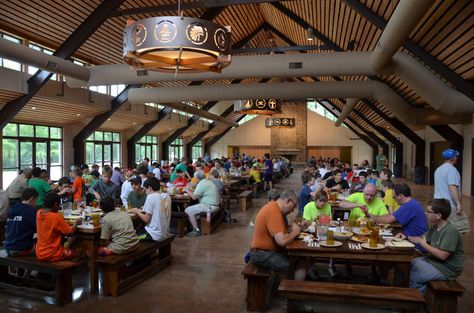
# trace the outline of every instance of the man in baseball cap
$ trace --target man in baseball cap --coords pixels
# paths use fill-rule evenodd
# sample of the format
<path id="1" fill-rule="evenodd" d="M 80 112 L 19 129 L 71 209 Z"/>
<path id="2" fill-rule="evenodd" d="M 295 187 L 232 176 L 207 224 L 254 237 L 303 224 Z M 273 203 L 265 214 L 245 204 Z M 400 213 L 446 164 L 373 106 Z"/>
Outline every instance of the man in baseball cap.
<path id="1" fill-rule="evenodd" d="M 445 150 L 442 153 L 442 157 L 446 160 L 452 159 L 459 156 L 459 152 L 450 148 Z"/>
<path id="2" fill-rule="evenodd" d="M 445 161 L 442 165 L 437 168 L 434 175 L 435 184 L 434 185 L 434 198 L 443 198 L 449 200 L 451 207 L 451 214 L 448 220 L 462 233 L 468 231 L 470 228 L 469 223 L 462 211 L 461 200 L 461 181 L 460 174 L 455 166 L 460 152 L 450 148 L 442 151 L 442 156 Z"/>

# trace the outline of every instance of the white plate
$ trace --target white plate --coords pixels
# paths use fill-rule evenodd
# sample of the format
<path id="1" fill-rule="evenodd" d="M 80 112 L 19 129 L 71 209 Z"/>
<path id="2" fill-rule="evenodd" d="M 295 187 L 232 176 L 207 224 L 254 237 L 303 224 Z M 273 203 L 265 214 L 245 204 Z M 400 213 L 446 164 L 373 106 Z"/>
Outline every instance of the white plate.
<path id="1" fill-rule="evenodd" d="M 380 250 L 385 248 L 385 245 L 379 243 L 378 242 L 377 247 L 370 247 L 370 243 L 362 243 L 361 246 L 362 247 L 366 249 L 375 250 Z"/>
<path id="2" fill-rule="evenodd" d="M 338 247 L 343 245 L 343 243 L 339 241 L 334 240 L 334 245 L 329 245 L 328 246 L 327 241 L 321 241 L 319 242 L 320 246 L 325 247 Z"/>
<path id="3" fill-rule="evenodd" d="M 385 245 L 390 248 L 397 249 L 410 249 L 415 247 L 416 246 L 412 243 L 406 240 L 401 240 L 403 241 L 387 241 Z"/>

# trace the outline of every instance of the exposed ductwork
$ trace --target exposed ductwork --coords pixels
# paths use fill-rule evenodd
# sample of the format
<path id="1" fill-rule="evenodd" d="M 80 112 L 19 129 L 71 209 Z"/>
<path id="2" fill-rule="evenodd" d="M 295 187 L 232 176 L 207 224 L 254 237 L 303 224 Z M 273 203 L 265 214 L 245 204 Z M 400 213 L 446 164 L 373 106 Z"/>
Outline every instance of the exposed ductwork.
<path id="1" fill-rule="evenodd" d="M 341 113 L 340 113 L 338 118 L 335 123 L 336 128 L 337 127 L 340 127 L 344 121 L 349 115 L 359 100 L 360 99 L 349 98 L 351 99 L 347 99 L 346 103 L 342 109 Z"/>
<path id="2" fill-rule="evenodd" d="M 340 81 L 328 83 L 288 83 L 232 85 L 223 86 L 219 85 L 155 88 L 136 88 L 129 91 L 129 102 L 136 103 L 156 102 L 165 104 L 185 101 L 212 100 L 233 100 L 245 98 L 279 98 L 287 100 L 301 100 L 306 101 L 307 98 L 375 98 L 384 105 L 402 121 L 408 124 L 424 124 L 428 116 L 434 120 L 439 120 L 449 118 L 452 123 L 464 123 L 469 116 L 457 116 L 445 117 L 440 112 L 429 109 L 414 109 L 399 95 L 383 83 L 376 81 Z"/>
<path id="3" fill-rule="evenodd" d="M 171 108 L 185 112 L 205 118 L 222 123 L 226 124 L 233 127 L 237 127 L 239 124 L 235 122 L 230 119 L 208 112 L 192 106 L 187 105 L 187 104 L 175 102 L 171 102 L 166 104 L 166 106 Z M 146 101 L 149 102 L 156 102 L 154 101 Z M 137 90 L 135 89 L 129 89 L 132 90 Z M 129 94 L 130 96 L 130 92 L 129 90 Z"/>
<path id="4" fill-rule="evenodd" d="M 86 81 L 90 79 L 90 72 L 88 68 L 76 64 L 53 55 L 49 55 L 20 44 L 15 43 L 6 39 L 0 38 L 0 56 L 10 60 L 30 65 L 49 72 L 61 74 L 69 77 L 73 77 L 77 79 Z"/>
<path id="5" fill-rule="evenodd" d="M 231 65 L 223 69 L 221 73 L 209 72 L 182 74 L 176 76 L 172 73 L 167 73 L 151 71 L 136 70 L 125 64 L 103 65 L 89 67 L 92 77 L 87 81 L 66 77 L 66 83 L 71 87 L 80 87 L 110 84 L 142 84 L 169 81 L 194 81 L 262 77 L 302 77 L 316 75 L 378 75 L 370 66 L 369 52 L 331 52 L 333 53 L 309 54 L 286 54 L 239 56 L 233 56 Z"/>
<path id="6" fill-rule="evenodd" d="M 431 6 L 434 1 L 432 0 L 419 0 L 415 1 L 411 0 L 400 0 L 395 10 L 385 28 L 371 56 L 371 62 L 373 69 L 380 70 L 389 64 L 392 60 L 393 56 L 403 44 L 415 27 Z"/>

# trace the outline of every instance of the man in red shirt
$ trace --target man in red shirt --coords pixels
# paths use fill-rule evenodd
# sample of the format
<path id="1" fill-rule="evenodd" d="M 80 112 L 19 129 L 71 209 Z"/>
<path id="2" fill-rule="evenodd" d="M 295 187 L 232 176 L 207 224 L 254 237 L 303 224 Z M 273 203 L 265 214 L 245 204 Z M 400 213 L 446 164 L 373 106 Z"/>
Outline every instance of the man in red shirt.
<path id="1" fill-rule="evenodd" d="M 252 253 L 250 260 L 252 264 L 283 273 L 288 275 L 290 266 L 285 247 L 296 239 L 301 232 L 300 227 L 296 224 L 288 226 L 285 223 L 285 216 L 294 211 L 297 207 L 297 194 L 292 190 L 286 190 L 281 193 L 279 198 L 266 204 L 259 212 L 256 217 L 253 238 L 251 245 Z M 297 280 L 304 280 L 306 276 L 306 272 L 308 265 L 306 261 L 298 262 L 294 277 Z"/>

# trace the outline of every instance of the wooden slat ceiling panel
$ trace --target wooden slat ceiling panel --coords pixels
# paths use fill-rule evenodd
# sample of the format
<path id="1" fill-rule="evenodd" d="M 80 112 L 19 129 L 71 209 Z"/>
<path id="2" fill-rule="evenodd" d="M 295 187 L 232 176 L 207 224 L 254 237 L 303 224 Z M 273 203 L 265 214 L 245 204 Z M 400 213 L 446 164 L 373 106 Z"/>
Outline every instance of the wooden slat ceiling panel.
<path id="1" fill-rule="evenodd" d="M 0 108 L 1 108 L 7 103 L 23 95 L 22 93 L 13 92 L 5 90 L 1 90 L 0 88 Z"/>

